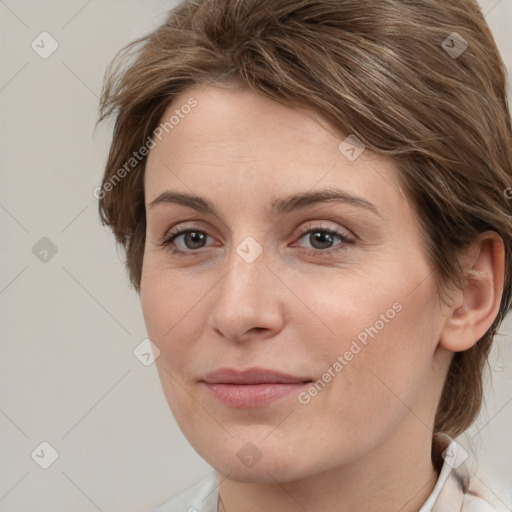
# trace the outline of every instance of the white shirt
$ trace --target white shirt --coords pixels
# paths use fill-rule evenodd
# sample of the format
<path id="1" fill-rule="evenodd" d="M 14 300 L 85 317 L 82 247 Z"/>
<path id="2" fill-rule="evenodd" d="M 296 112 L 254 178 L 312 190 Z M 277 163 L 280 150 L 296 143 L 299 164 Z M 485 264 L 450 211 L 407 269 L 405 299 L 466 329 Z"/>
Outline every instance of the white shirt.
<path id="1" fill-rule="evenodd" d="M 466 466 L 461 460 L 461 448 L 459 444 L 445 436 L 446 453 L 443 465 L 434 489 L 418 512 L 503 512 L 511 510 L 480 482 L 470 480 Z M 148 512 L 217 512 L 218 492 L 217 472 L 212 472 L 174 498 Z M 464 492 L 464 481 L 469 482 L 468 490 Z"/>

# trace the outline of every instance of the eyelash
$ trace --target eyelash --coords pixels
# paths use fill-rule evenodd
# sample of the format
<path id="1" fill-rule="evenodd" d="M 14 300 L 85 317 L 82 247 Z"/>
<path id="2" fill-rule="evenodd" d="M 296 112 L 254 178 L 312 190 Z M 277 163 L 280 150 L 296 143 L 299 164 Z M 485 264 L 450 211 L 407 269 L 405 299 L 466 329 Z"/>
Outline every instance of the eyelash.
<path id="1" fill-rule="evenodd" d="M 345 244 L 352 244 L 356 243 L 353 239 L 335 230 L 318 226 L 316 227 L 306 229 L 300 232 L 300 239 L 309 234 L 319 232 L 326 233 L 334 237 L 339 238 L 341 242 L 333 248 L 323 250 L 319 249 L 303 251 L 306 256 L 328 256 L 341 251 L 346 250 Z M 198 252 L 200 250 L 193 250 L 183 251 L 171 246 L 175 239 L 181 235 L 192 232 L 199 233 L 209 236 L 205 231 L 192 228 L 178 228 L 168 236 L 158 245 L 164 247 L 173 254 L 179 256 L 188 256 Z"/>

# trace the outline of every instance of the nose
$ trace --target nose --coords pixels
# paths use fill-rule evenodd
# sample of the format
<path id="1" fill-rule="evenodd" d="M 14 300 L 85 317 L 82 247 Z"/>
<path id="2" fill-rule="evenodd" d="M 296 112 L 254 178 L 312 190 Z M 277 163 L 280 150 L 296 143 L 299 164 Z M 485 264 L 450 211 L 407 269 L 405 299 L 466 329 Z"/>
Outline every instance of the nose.
<path id="1" fill-rule="evenodd" d="M 235 246 L 226 263 L 224 274 L 216 286 L 215 301 L 209 320 L 209 325 L 212 330 L 224 338 L 239 343 L 270 338 L 274 336 L 282 329 L 284 316 L 283 307 L 284 301 L 282 284 L 276 276 L 276 271 L 269 266 L 269 259 L 264 251 L 253 261 L 244 258 L 237 251 Z"/>

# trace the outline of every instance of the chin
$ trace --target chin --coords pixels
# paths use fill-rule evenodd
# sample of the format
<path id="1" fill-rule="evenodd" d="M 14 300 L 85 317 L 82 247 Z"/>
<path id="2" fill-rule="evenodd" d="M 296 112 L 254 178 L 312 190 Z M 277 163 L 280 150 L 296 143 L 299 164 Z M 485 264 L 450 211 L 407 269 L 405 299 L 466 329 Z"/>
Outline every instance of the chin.
<path id="1" fill-rule="evenodd" d="M 278 481 L 282 483 L 300 480 L 321 472 L 321 470 L 316 471 L 313 462 L 302 454 L 299 448 L 294 448 L 290 446 L 270 446 L 262 440 L 259 444 L 260 448 L 249 441 L 241 442 L 239 438 L 230 438 L 230 442 L 223 444 L 217 444 L 217 450 L 212 453 L 211 444 L 203 447 L 192 444 L 200 456 L 221 475 L 228 476 L 232 480 L 249 483 L 274 483 Z M 289 453 L 294 454 L 291 458 Z"/>

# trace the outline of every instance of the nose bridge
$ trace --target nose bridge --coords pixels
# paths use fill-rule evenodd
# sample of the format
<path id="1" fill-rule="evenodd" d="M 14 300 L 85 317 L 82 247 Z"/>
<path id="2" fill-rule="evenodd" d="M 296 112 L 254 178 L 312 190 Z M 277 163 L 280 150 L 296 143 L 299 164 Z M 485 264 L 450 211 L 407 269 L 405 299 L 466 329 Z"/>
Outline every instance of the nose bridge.
<path id="1" fill-rule="evenodd" d="M 268 258 L 264 250 L 262 243 L 258 242 L 253 236 L 245 236 L 239 244 L 234 244 L 228 257 L 227 265 L 228 271 L 222 287 L 224 293 L 231 295 L 233 299 L 240 299 L 245 298 L 247 303 L 251 302 L 254 307 L 254 299 L 261 295 L 261 290 L 268 281 L 268 277 L 264 274 L 271 272 L 267 266 Z"/>
<path id="2" fill-rule="evenodd" d="M 226 262 L 226 273 L 219 284 L 211 319 L 211 324 L 214 329 L 230 339 L 242 339 L 246 332 L 254 328 L 273 330 L 278 329 L 280 324 L 280 314 L 275 293 L 276 287 L 270 285 L 269 280 L 275 277 L 268 266 L 268 258 L 261 243 L 252 237 L 244 237 L 242 241 L 232 246 Z"/>

